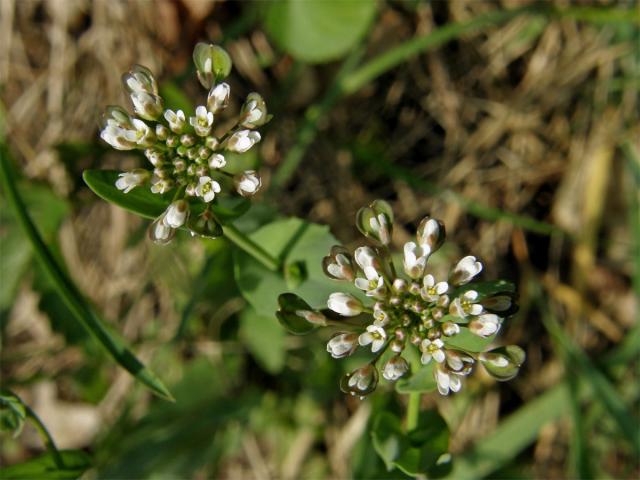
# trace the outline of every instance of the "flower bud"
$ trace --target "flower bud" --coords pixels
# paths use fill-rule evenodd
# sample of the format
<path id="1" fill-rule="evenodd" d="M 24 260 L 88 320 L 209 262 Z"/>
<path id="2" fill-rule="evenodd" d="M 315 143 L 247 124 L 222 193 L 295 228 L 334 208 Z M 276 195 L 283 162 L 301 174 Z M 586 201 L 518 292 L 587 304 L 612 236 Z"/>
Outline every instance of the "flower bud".
<path id="1" fill-rule="evenodd" d="M 117 189 L 123 191 L 124 193 L 128 193 L 134 188 L 143 184 L 148 180 L 150 176 L 150 172 L 146 170 L 142 169 L 135 169 L 129 172 L 124 172 L 119 174 L 119 177 L 116 181 L 115 185 Z"/>
<path id="2" fill-rule="evenodd" d="M 513 314 L 519 309 L 515 298 L 516 294 L 513 292 L 506 292 L 499 292 L 491 295 L 480 300 L 480 303 L 486 311 L 498 314 L 501 316 L 506 317 Z"/>
<path id="3" fill-rule="evenodd" d="M 156 244 L 164 245 L 169 243 L 175 235 L 175 230 L 166 224 L 164 220 L 165 218 L 165 213 L 159 217 L 149 226 L 148 233 L 149 238 Z"/>
<path id="4" fill-rule="evenodd" d="M 336 293 L 332 293 L 329 298 L 327 304 L 329 309 L 343 316 L 357 316 L 362 312 L 364 307 L 358 299 L 349 294 L 338 292 Z"/>
<path id="5" fill-rule="evenodd" d="M 169 227 L 176 229 L 182 226 L 186 221 L 189 214 L 189 203 L 185 200 L 182 199 L 174 201 L 172 204 L 171 203 L 165 212 L 164 217 L 164 223 Z"/>
<path id="6" fill-rule="evenodd" d="M 378 373 L 375 367 L 370 364 L 368 364 L 363 367 L 359 368 L 343 377 L 340 383 L 341 390 L 345 393 L 349 393 L 352 395 L 364 396 L 374 391 L 378 383 Z"/>
<path id="7" fill-rule="evenodd" d="M 459 261 L 450 276 L 450 283 L 457 286 L 466 284 L 472 280 L 477 275 L 482 271 L 482 264 L 473 256 L 466 256 Z"/>
<path id="8" fill-rule="evenodd" d="M 460 328 L 458 324 L 451 322 L 446 322 L 441 325 L 443 335 L 449 337 L 454 336 L 460 332 Z"/>
<path id="9" fill-rule="evenodd" d="M 318 325 L 322 325 L 326 320 L 324 314 L 311 308 L 302 298 L 292 293 L 287 293 L 279 295 L 278 300 L 279 308 L 276 315 L 281 325 L 293 334 L 300 335 L 308 333 L 315 329 Z"/>
<path id="10" fill-rule="evenodd" d="M 499 381 L 505 381 L 510 380 L 516 376 L 520 367 L 524 363 L 526 355 L 523 349 L 515 345 L 508 346 L 499 348 L 480 354 L 478 358 L 489 374 Z"/>
<path id="11" fill-rule="evenodd" d="M 373 238 L 385 246 L 389 244 L 391 240 L 392 231 L 393 215 L 392 209 L 388 203 L 382 200 L 376 200 L 368 207 L 363 207 L 357 212 L 356 219 L 356 225 L 360 232 L 367 237 Z"/>
<path id="12" fill-rule="evenodd" d="M 223 235 L 223 231 L 221 226 L 217 221 L 213 213 L 206 209 L 201 215 L 195 216 L 191 216 L 187 223 L 187 228 L 194 234 L 208 238 L 217 238 Z"/>
<path id="13" fill-rule="evenodd" d="M 330 278 L 337 280 L 353 281 L 355 277 L 355 273 L 353 263 L 353 258 L 347 249 L 341 246 L 333 246 L 330 251 L 330 255 L 324 257 L 322 261 L 323 272 Z"/>
<path id="14" fill-rule="evenodd" d="M 231 151 L 239 153 L 243 153 L 247 151 L 257 143 L 260 141 L 261 137 L 259 133 L 254 131 L 246 130 L 242 130 L 233 134 L 229 139 L 227 143 L 227 148 Z"/>
<path id="15" fill-rule="evenodd" d="M 418 244 L 430 255 L 438 249 L 440 248 L 444 241 L 446 236 L 445 227 L 442 221 L 429 217 L 425 217 L 420 223 L 417 230 L 417 236 Z"/>
<path id="16" fill-rule="evenodd" d="M 486 338 L 494 334 L 499 330 L 501 323 L 501 319 L 495 314 L 488 313 L 480 315 L 471 320 L 468 325 L 469 330 L 476 335 Z"/>
<path id="17" fill-rule="evenodd" d="M 162 97 L 142 91 L 134 91 L 136 92 L 131 92 L 129 96 L 135 112 L 138 115 L 142 118 L 148 120 L 157 120 L 162 115 L 164 107 Z"/>
<path id="18" fill-rule="evenodd" d="M 267 114 L 267 107 L 262 97 L 257 92 L 252 92 L 247 96 L 246 100 L 241 109 L 239 125 L 243 127 L 252 129 L 265 124 L 270 120 L 271 116 Z"/>
<path id="19" fill-rule="evenodd" d="M 226 108 L 227 107 L 230 95 L 230 86 L 226 83 L 220 83 L 212 88 L 209 92 L 208 96 L 207 101 L 208 110 L 214 114 Z"/>
<path id="20" fill-rule="evenodd" d="M 161 141 L 165 141 L 168 137 L 170 133 L 169 129 L 165 126 L 161 124 L 157 124 L 155 128 L 156 137 Z"/>
<path id="21" fill-rule="evenodd" d="M 220 154 L 214 153 L 209 157 L 208 162 L 208 166 L 212 169 L 218 169 L 222 168 L 226 165 L 226 161 L 224 156 Z"/>
<path id="22" fill-rule="evenodd" d="M 245 197 L 249 197 L 254 195 L 260 189 L 261 185 L 261 180 L 256 171 L 252 170 L 244 171 L 241 175 L 235 177 L 234 181 L 236 186 L 236 191 L 241 195 Z"/>
<path id="23" fill-rule="evenodd" d="M 386 362 L 383 368 L 383 376 L 386 380 L 391 381 L 396 381 L 406 373 L 408 372 L 409 366 L 406 360 L 400 355 L 394 356 Z"/>
<path id="24" fill-rule="evenodd" d="M 358 347 L 358 334 L 354 333 L 336 333 L 330 340 L 327 345 L 327 352 L 329 352 L 333 358 L 339 359 L 340 358 L 344 358 L 351 355 Z"/>
<path id="25" fill-rule="evenodd" d="M 131 70 L 122 76 L 122 83 L 127 93 L 142 92 L 157 96 L 158 96 L 158 92 L 157 83 L 151 71 L 146 67 L 139 65 L 134 65 Z"/>
<path id="26" fill-rule="evenodd" d="M 224 49 L 216 45 L 208 44 L 201 42 L 195 46 L 193 53 L 193 59 L 196 67 L 198 79 L 205 89 L 210 89 L 212 85 L 228 76 L 232 67 L 232 62 L 230 57 Z"/>
<path id="27" fill-rule="evenodd" d="M 181 134 L 186 124 L 186 118 L 184 112 L 181 110 L 174 111 L 167 109 L 164 113 L 165 120 L 169 123 L 169 127 L 175 134 Z M 176 137 L 169 136 L 167 139 L 167 145 L 171 147 L 176 146 L 169 144 L 169 139 L 177 145 L 177 140 L 172 140 Z"/>

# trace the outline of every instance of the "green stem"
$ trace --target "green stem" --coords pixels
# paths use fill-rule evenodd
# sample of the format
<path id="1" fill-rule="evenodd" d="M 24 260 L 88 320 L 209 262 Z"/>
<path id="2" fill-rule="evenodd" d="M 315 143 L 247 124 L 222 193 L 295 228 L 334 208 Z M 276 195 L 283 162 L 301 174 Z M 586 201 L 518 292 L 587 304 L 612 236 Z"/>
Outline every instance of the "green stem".
<path id="1" fill-rule="evenodd" d="M 40 436 L 46 448 L 51 454 L 57 467 L 61 469 L 64 468 L 64 461 L 57 447 L 53 438 L 44 424 L 33 410 L 27 405 L 23 403 L 23 404 L 27 418 L 32 421 Z"/>
<path id="2" fill-rule="evenodd" d="M 406 431 L 409 432 L 417 428 L 419 416 L 421 399 L 421 394 L 418 392 L 409 393 L 409 397 L 406 415 Z"/>
<path id="3" fill-rule="evenodd" d="M 267 252 L 259 245 L 239 230 L 234 226 L 229 224 L 223 226 L 223 231 L 226 238 L 248 254 L 257 260 L 270 270 L 276 272 L 280 272 L 282 266 L 281 261 Z"/>

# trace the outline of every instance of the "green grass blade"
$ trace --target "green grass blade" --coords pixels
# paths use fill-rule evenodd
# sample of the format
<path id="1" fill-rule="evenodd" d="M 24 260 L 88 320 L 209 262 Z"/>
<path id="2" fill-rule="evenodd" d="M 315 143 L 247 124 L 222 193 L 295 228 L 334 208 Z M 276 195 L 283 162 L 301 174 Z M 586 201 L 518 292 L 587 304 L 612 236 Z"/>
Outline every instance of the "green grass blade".
<path id="1" fill-rule="evenodd" d="M 607 378 L 591 361 L 581 348 L 571 340 L 557 322 L 543 305 L 544 300 L 540 300 L 543 323 L 550 334 L 567 357 L 567 365 L 576 368 L 584 382 L 590 386 L 598 400 L 600 400 L 616 423 L 620 431 L 630 443 L 636 455 L 640 456 L 640 431 L 636 428 L 638 421 L 630 412 L 619 394 L 611 384 Z"/>
<path id="2" fill-rule="evenodd" d="M 173 400 L 171 394 L 154 373 L 144 366 L 125 345 L 108 330 L 102 321 L 88 304 L 74 284 L 60 266 L 51 252 L 45 244 L 27 212 L 26 207 L 16 187 L 7 151 L 5 145 L 0 145 L 0 180 L 8 202 L 13 209 L 19 222 L 32 245 L 35 256 L 50 277 L 57 291 L 80 324 L 84 326 L 119 364 L 129 372 L 139 381 L 158 395 L 166 399 Z"/>
<path id="3" fill-rule="evenodd" d="M 500 423 L 496 430 L 479 441 L 471 450 L 454 458 L 454 467 L 452 473 L 446 478 L 459 480 L 474 479 L 486 477 L 511 461 L 538 437 L 540 430 L 543 426 L 556 420 L 569 411 L 569 393 L 567 385 L 563 383 L 549 390 L 535 399 L 528 402 L 516 412 L 512 414 Z"/>

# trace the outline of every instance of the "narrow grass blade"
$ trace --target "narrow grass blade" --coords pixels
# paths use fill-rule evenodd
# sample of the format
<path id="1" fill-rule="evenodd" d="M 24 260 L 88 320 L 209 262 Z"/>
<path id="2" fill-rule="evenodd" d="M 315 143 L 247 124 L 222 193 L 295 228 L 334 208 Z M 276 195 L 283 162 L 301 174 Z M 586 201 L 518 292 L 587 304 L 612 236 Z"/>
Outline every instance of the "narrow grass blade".
<path id="1" fill-rule="evenodd" d="M 627 408 L 623 400 L 604 374 L 593 364 L 583 350 L 570 339 L 555 319 L 549 313 L 543 304 L 545 300 L 540 300 L 541 311 L 544 312 L 542 320 L 547 330 L 567 356 L 567 365 L 576 368 L 580 376 L 592 389 L 596 397 L 600 400 L 616 423 L 620 431 L 630 443 L 636 455 L 640 455 L 640 430 L 637 429 L 638 421 Z"/>
<path id="2" fill-rule="evenodd" d="M 0 180 L 8 203 L 13 209 L 19 222 L 32 245 L 35 256 L 50 277 L 57 291 L 80 324 L 89 331 L 116 361 L 139 381 L 145 385 L 158 395 L 169 400 L 173 400 L 171 394 L 159 379 L 135 357 L 133 353 L 117 338 L 108 330 L 102 321 L 88 304 L 75 285 L 63 270 L 45 244 L 27 212 L 26 207 L 16 187 L 7 151 L 5 145 L 0 145 Z"/>

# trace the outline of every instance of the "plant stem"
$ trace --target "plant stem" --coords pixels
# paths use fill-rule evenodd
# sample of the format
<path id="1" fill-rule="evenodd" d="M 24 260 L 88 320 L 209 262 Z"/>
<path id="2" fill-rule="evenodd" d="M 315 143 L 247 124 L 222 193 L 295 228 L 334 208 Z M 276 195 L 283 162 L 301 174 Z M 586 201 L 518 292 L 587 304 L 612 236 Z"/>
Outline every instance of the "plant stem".
<path id="1" fill-rule="evenodd" d="M 64 461 L 51 435 L 44 424 L 33 410 L 27 405 L 23 403 L 25 409 L 26 417 L 32 421 L 40 436 L 46 448 L 51 454 L 57 467 L 62 469 L 64 466 Z"/>
<path id="2" fill-rule="evenodd" d="M 417 392 L 409 393 L 409 398 L 406 415 L 406 431 L 409 432 L 415 429 L 418 425 L 419 414 L 420 412 L 421 394 Z"/>
<path id="3" fill-rule="evenodd" d="M 234 226 L 229 224 L 223 226 L 223 231 L 226 238 L 248 254 L 257 260 L 268 269 L 275 272 L 281 272 L 281 261 L 267 252 L 259 245 L 239 230 Z"/>

